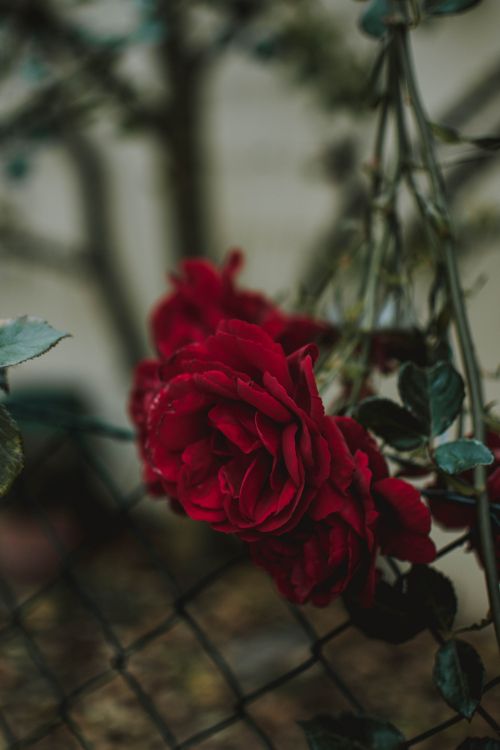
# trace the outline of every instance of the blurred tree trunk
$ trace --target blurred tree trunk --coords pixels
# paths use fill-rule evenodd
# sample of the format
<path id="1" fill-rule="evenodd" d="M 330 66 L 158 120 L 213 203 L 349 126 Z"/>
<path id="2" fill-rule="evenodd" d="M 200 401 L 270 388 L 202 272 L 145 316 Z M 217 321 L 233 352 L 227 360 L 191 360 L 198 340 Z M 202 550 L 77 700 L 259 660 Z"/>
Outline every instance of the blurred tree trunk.
<path id="1" fill-rule="evenodd" d="M 86 234 L 87 260 L 104 308 L 111 324 L 114 328 L 120 345 L 123 363 L 127 369 L 134 366 L 145 354 L 144 340 L 139 325 L 129 303 L 130 297 L 122 276 L 121 263 L 115 252 L 109 196 L 105 164 L 99 152 L 90 139 L 72 128 L 65 130 L 62 134 L 70 156 L 76 168 L 77 185 L 80 192 L 83 217 L 83 224 Z"/>
<path id="2" fill-rule="evenodd" d="M 174 226 L 167 228 L 173 237 L 175 258 L 210 255 L 213 251 L 210 231 L 205 180 L 205 166 L 203 132 L 203 95 L 207 68 L 202 57 L 192 50 L 189 43 L 185 4 L 176 0 L 158 0 L 158 14 L 165 28 L 165 38 L 159 46 L 159 58 L 162 72 L 169 92 L 165 110 L 165 126 L 159 133 L 160 144 L 172 208 L 171 216 Z"/>

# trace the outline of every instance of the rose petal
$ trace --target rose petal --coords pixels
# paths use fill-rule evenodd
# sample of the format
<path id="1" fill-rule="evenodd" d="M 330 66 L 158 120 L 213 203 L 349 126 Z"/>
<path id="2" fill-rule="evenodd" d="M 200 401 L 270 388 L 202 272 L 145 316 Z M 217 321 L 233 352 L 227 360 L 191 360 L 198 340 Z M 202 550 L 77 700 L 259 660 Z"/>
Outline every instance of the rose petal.
<path id="1" fill-rule="evenodd" d="M 265 448 L 272 456 L 277 457 L 281 443 L 280 432 L 272 421 L 261 414 L 258 411 L 255 415 L 255 426 L 260 439 Z"/>
<path id="2" fill-rule="evenodd" d="M 355 468 L 355 463 L 352 452 L 348 446 L 343 434 L 337 423 L 337 418 L 327 417 L 322 422 L 323 433 L 328 443 L 331 457 L 330 476 L 333 482 L 341 492 L 346 492 L 352 481 Z"/>
<path id="3" fill-rule="evenodd" d="M 353 453 L 357 450 L 361 450 L 368 455 L 371 469 L 375 480 L 386 478 L 388 475 L 388 469 L 385 460 L 379 450 L 376 443 L 369 434 L 360 424 L 350 417 L 333 417 L 332 419 L 342 433 L 348 446 Z"/>
<path id="4" fill-rule="evenodd" d="M 303 482 L 303 468 L 300 463 L 297 453 L 296 439 L 297 431 L 297 425 L 291 422 L 284 430 L 282 434 L 282 444 L 283 456 L 285 463 L 287 469 L 293 482 L 298 486 Z"/>
<path id="5" fill-rule="evenodd" d="M 432 540 L 427 536 L 414 533 L 399 528 L 396 533 L 381 532 L 381 553 L 395 557 L 400 560 L 411 562 L 417 564 L 426 564 L 431 562 L 435 559 L 436 553 L 436 549 Z"/>
<path id="6" fill-rule="evenodd" d="M 265 390 L 253 382 L 244 382 L 238 379 L 237 386 L 238 395 L 245 401 L 253 406 L 265 415 L 277 422 L 285 423 L 289 421 L 291 417 L 290 412 L 278 401 Z"/>
<path id="7" fill-rule="evenodd" d="M 388 478 L 376 482 L 373 487 L 374 494 L 390 506 L 397 524 L 403 528 L 421 534 L 429 534 L 431 527 L 431 518 L 429 509 L 425 506 L 417 489 L 408 483 L 398 478 Z"/>
<path id="8" fill-rule="evenodd" d="M 251 410 L 238 404 L 218 404 L 210 410 L 208 417 L 211 423 L 231 441 L 236 446 L 244 453 L 250 453 L 258 448 L 260 444 L 254 425 L 254 415 Z"/>
<path id="9" fill-rule="evenodd" d="M 268 372 L 287 388 L 291 389 L 292 385 L 285 355 L 282 348 L 278 345 L 259 327 L 236 320 L 226 321 L 221 322 L 217 330 L 217 335 L 209 337 L 206 342 L 207 351 L 215 360 L 219 360 L 230 367 L 250 374 L 254 379 L 259 380 L 264 373 Z"/>

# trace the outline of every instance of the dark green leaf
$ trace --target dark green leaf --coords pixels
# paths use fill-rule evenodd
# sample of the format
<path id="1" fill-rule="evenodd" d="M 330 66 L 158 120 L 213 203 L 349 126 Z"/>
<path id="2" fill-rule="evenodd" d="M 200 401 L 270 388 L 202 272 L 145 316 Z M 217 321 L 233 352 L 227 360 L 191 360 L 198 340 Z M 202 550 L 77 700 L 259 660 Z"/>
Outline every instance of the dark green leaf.
<path id="1" fill-rule="evenodd" d="M 5 494 L 23 467 L 23 450 L 21 437 L 17 425 L 3 405 L 0 405 L 0 496 Z"/>
<path id="2" fill-rule="evenodd" d="M 449 474 L 458 474 L 473 468 L 479 465 L 489 465 L 493 462 L 494 457 L 489 448 L 479 441 L 472 439 L 461 439 L 441 445 L 434 451 L 434 458 L 436 463 L 441 470 Z"/>
<path id="3" fill-rule="evenodd" d="M 463 742 L 460 745 L 456 750 L 500 750 L 500 741 L 495 739 L 486 737 L 487 738 L 468 738 Z"/>
<path id="4" fill-rule="evenodd" d="M 7 375 L 7 370 L 4 368 L 0 368 L 0 388 L 4 393 L 9 394 L 9 385 Z"/>
<path id="5" fill-rule="evenodd" d="M 19 318 L 6 321 L 0 328 L 0 368 L 9 367 L 38 356 L 49 350 L 63 338 L 67 337 L 69 334 L 57 331 L 44 321 L 34 317 L 24 316 Z"/>
<path id="6" fill-rule="evenodd" d="M 434 436 L 441 434 L 450 426 L 461 411 L 465 393 L 462 377 L 449 362 L 439 362 L 432 367 L 422 368 L 411 362 L 407 362 L 400 368 L 398 384 L 399 392 L 404 404 L 415 416 L 425 423 L 430 434 Z"/>
<path id="7" fill-rule="evenodd" d="M 448 578 L 434 569 L 423 565 L 416 565 L 404 576 L 392 585 L 382 579 L 377 583 L 373 605 L 368 608 L 362 605 L 357 597 L 350 594 L 344 595 L 343 600 L 353 625 L 361 630 L 366 636 L 394 644 L 406 643 L 427 627 L 431 627 L 446 633 L 451 630 L 457 610 L 457 601 L 453 586 Z"/>
<path id="8" fill-rule="evenodd" d="M 454 14 L 464 12 L 480 4 L 481 0 L 424 0 L 423 5 L 424 12 L 434 15 L 443 15 Z"/>
<path id="9" fill-rule="evenodd" d="M 425 424 L 406 409 L 394 402 L 385 398 L 371 397 L 360 403 L 356 411 L 356 419 L 367 428 L 374 432 L 385 441 L 399 450 L 411 450 L 420 446 L 425 442 L 426 430 Z"/>
<path id="10" fill-rule="evenodd" d="M 401 750 L 405 745 L 405 737 L 390 723 L 366 716 L 358 716 L 351 714 L 344 714 L 338 717 L 323 715 L 318 716 L 310 721 L 299 722 L 304 730 L 310 750 Z"/>
<path id="11" fill-rule="evenodd" d="M 470 719 L 473 715 L 480 702 L 483 690 L 485 671 L 480 657 L 471 645 L 463 641 L 454 639 L 447 642 L 437 651 L 433 675 L 434 681 L 442 696 L 449 706 L 464 717 Z"/>
<path id="12" fill-rule="evenodd" d="M 368 6 L 361 15 L 359 24 L 361 29 L 370 36 L 377 38 L 383 37 L 387 31 L 387 25 L 390 20 L 395 18 L 398 11 L 395 0 L 371 0 Z"/>
<path id="13" fill-rule="evenodd" d="M 343 601 L 353 625 L 370 638 L 372 638 L 393 644 L 400 644 L 410 640 L 427 627 L 421 611 L 403 588 L 404 581 L 399 581 L 392 585 L 381 579 L 377 585 L 373 605 L 368 608 L 360 603 L 357 597 L 350 595 L 344 595 Z"/>
<path id="14" fill-rule="evenodd" d="M 416 611 L 420 611 L 427 626 L 443 632 L 451 631 L 457 611 L 457 600 L 453 585 L 447 577 L 433 568 L 422 565 L 414 565 L 407 577 L 407 593 L 414 606 Z"/>

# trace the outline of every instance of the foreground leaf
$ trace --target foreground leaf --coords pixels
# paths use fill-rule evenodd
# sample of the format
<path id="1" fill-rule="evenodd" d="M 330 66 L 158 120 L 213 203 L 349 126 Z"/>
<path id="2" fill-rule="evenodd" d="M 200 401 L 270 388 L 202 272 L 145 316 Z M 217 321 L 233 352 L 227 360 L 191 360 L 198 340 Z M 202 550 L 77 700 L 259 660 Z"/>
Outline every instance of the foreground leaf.
<path id="1" fill-rule="evenodd" d="M 422 565 L 414 565 L 407 577 L 407 587 L 408 595 L 416 608 L 421 611 L 426 625 L 431 628 L 435 628 L 442 632 L 447 632 L 452 629 L 458 606 L 456 594 L 452 582 L 443 574 L 433 568 Z"/>
<path id="2" fill-rule="evenodd" d="M 487 738 L 470 738 L 466 739 L 463 743 L 461 743 L 457 750 L 500 750 L 500 741 L 495 739 L 485 737 Z"/>
<path id="3" fill-rule="evenodd" d="M 430 627 L 447 634 L 452 628 L 457 610 L 457 600 L 452 583 L 447 577 L 433 568 L 423 565 L 414 565 L 410 571 L 391 585 L 382 579 L 378 581 L 372 606 L 368 608 L 361 603 L 357 597 L 349 594 L 343 595 L 343 601 L 352 623 L 368 637 L 394 644 L 399 644 L 409 641 L 426 628 Z"/>
<path id="4" fill-rule="evenodd" d="M 41 319 L 28 316 L 24 316 L 19 318 L 6 321 L 0 328 L 0 368 L 9 367 L 39 356 L 50 349 L 69 334 L 58 331 Z"/>
<path id="5" fill-rule="evenodd" d="M 434 681 L 442 696 L 449 706 L 465 718 L 470 719 L 473 715 L 481 700 L 484 683 L 485 671 L 480 657 L 471 645 L 458 639 L 447 641 L 439 650 L 436 656 L 433 675 Z"/>
<path id="6" fill-rule="evenodd" d="M 21 437 L 17 425 L 3 405 L 0 405 L 0 496 L 3 496 L 9 489 L 12 483 L 16 478 L 23 466 L 23 450 Z"/>
<path id="7" fill-rule="evenodd" d="M 351 714 L 344 714 L 338 717 L 333 717 L 326 715 L 321 715 L 309 721 L 299 722 L 305 733 L 308 744 L 310 750 L 401 750 L 405 745 L 405 739 L 398 729 L 388 722 L 365 716 L 359 716 Z"/>
<path id="8" fill-rule="evenodd" d="M 397 449 L 405 451 L 412 450 L 422 445 L 426 439 L 426 428 L 424 423 L 418 419 L 410 412 L 396 403 L 386 398 L 371 397 L 360 403 L 356 411 L 355 417 L 359 422 L 372 431 L 385 441 Z"/>
<path id="9" fill-rule="evenodd" d="M 413 601 L 403 587 L 403 581 L 399 581 L 392 585 L 382 580 L 377 583 L 373 605 L 368 608 L 362 605 L 357 598 L 350 595 L 344 595 L 343 601 L 352 623 L 356 627 L 368 637 L 394 644 L 404 643 L 412 639 L 426 627 L 426 623 L 421 611 L 415 607 Z"/>
<path id="10" fill-rule="evenodd" d="M 454 421 L 460 413 L 465 396 L 465 391 L 462 377 L 449 362 L 440 362 L 431 367 L 421 368 L 411 362 L 407 362 L 400 368 L 398 384 L 399 392 L 404 404 L 414 415 L 425 423 L 430 434 L 434 436 L 442 434 Z"/>
<path id="11" fill-rule="evenodd" d="M 461 439 L 441 445 L 434 451 L 434 458 L 439 468 L 446 473 L 451 474 L 458 474 L 471 469 L 479 465 L 489 465 L 493 463 L 494 457 L 491 451 L 484 444 L 477 440 L 471 439 Z"/>
<path id="12" fill-rule="evenodd" d="M 4 368 L 0 368 L 0 388 L 4 393 L 9 394 L 9 386 L 7 374 L 7 370 Z"/>
<path id="13" fill-rule="evenodd" d="M 388 29 L 387 22 L 394 14 L 397 10 L 394 0 L 371 0 L 367 8 L 361 15 L 359 24 L 361 29 L 367 34 L 375 38 L 380 38 L 384 36 Z"/>
<path id="14" fill-rule="evenodd" d="M 432 15 L 446 15 L 460 13 L 464 12 L 480 4 L 483 0 L 424 0 L 423 5 L 423 11 Z"/>

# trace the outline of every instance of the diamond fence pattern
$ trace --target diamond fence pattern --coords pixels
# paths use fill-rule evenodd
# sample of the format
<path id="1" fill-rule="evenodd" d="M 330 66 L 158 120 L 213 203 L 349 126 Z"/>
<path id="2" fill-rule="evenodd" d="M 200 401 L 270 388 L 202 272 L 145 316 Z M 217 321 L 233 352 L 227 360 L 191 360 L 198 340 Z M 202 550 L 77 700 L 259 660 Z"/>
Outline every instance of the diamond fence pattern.
<path id="1" fill-rule="evenodd" d="M 109 691 L 127 693 L 125 704 L 133 712 L 140 708 L 144 750 L 232 747 L 221 742 L 229 728 L 245 743 L 241 747 L 277 748 L 290 745 L 278 745 L 252 708 L 287 686 L 298 684 L 304 675 L 321 673 L 338 697 L 330 709 L 334 713 L 340 700 L 342 709 L 358 713 L 372 710 L 349 684 L 349 674 L 337 667 L 331 646 L 353 629 L 349 620 L 338 616 L 334 626 L 321 633 L 306 610 L 279 603 L 301 638 L 300 656 L 280 670 L 279 658 L 272 674 L 267 667 L 259 673 L 259 660 L 264 649 L 295 653 L 285 627 L 282 638 L 269 645 L 264 632 L 262 643 L 240 648 L 248 662 L 245 675 L 234 667 L 220 644 L 216 625 L 206 614 L 214 587 L 228 585 L 226 596 L 242 596 L 242 590 L 229 580 L 236 570 L 248 566 L 244 557 L 236 548 L 225 560 L 188 585 L 180 584 L 175 569 L 155 544 L 153 536 L 134 514 L 144 495 L 142 486 L 126 494 L 118 487 L 88 435 L 93 432 L 117 440 L 129 437 L 125 431 L 114 430 L 99 423 L 48 414 L 34 416 L 53 425 L 30 470 L 35 473 L 71 445 L 109 501 L 108 522 L 114 528 L 126 528 L 125 556 L 133 543 L 147 562 L 140 583 L 144 611 L 133 593 L 130 606 L 134 608 L 134 637 L 124 638 L 119 622 L 109 613 L 105 595 L 94 584 L 99 579 L 88 572 L 89 547 L 98 555 L 106 555 L 107 539 L 98 539 L 94 546 L 87 541 L 70 548 L 43 504 L 31 493 L 29 502 L 48 543 L 58 559 L 56 574 L 22 598 L 4 575 L 0 580 L 0 608 L 4 615 L 0 630 L 0 649 L 9 642 L 22 654 L 23 678 L 30 688 L 21 692 L 21 705 L 35 685 L 47 704 L 36 720 L 26 721 L 19 706 L 1 688 L 3 670 L 0 662 L 0 734 L 5 750 L 49 746 L 63 732 L 66 747 L 102 750 L 87 732 L 83 704 L 94 696 L 104 706 Z M 33 614 L 64 591 L 62 608 L 70 608 L 75 614 L 77 641 L 80 622 L 91 623 L 95 636 L 87 657 L 71 670 L 71 680 L 61 676 L 60 659 L 54 660 L 52 652 L 70 637 L 63 626 L 55 645 L 47 646 L 46 634 L 33 624 Z M 185 679 L 182 663 L 187 654 L 203 662 L 208 678 L 200 683 L 192 707 L 176 704 L 175 687 Z M 422 716 L 423 730 L 408 741 L 407 747 L 424 746 L 427 739 L 443 733 L 443 747 L 448 747 L 444 733 L 463 718 L 453 714 L 426 729 L 426 716 Z M 150 627 L 145 627 L 148 602 L 153 599 L 164 607 L 165 616 Z M 147 664 L 156 664 L 170 688 L 166 706 L 162 686 L 148 678 Z M 110 747 L 131 747 L 129 730 L 110 730 Z M 486 731 L 500 731 L 492 713 L 482 706 L 478 711 Z M 225 709 L 222 713 L 206 705 L 206 697 L 216 685 Z M 486 684 L 486 695 L 500 685 L 500 675 Z M 96 649 L 102 654 L 101 664 L 94 668 L 93 656 Z M 64 661 L 69 665 L 75 660 L 70 645 Z M 448 555 L 465 537 L 440 551 Z M 270 710 L 280 711 L 279 698 Z M 398 691 L 397 679 L 392 689 Z"/>

